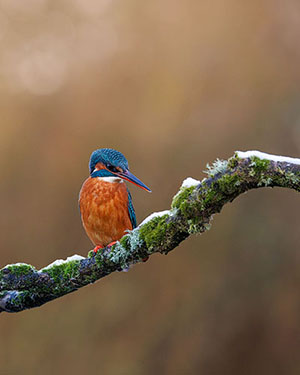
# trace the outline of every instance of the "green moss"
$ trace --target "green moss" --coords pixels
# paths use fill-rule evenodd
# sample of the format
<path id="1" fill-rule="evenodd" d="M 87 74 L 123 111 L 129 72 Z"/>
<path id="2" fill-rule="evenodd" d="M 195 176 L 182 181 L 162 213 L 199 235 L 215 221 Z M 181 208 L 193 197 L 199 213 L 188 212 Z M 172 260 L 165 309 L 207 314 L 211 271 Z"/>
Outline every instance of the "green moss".
<path id="1" fill-rule="evenodd" d="M 11 265 L 6 266 L 5 268 L 0 271 L 0 275 L 9 270 L 10 274 L 12 274 L 19 277 L 27 275 L 35 271 L 35 268 L 32 266 L 28 264 L 22 263 L 19 264 Z"/>
<path id="2" fill-rule="evenodd" d="M 206 184 L 206 180 L 202 182 L 202 189 L 197 191 L 197 199 L 189 199 L 189 198 L 195 190 L 195 187 L 183 188 L 174 198 L 172 204 L 172 208 L 179 209 L 183 216 L 190 220 L 192 216 L 193 217 L 198 216 L 200 211 L 218 204 L 224 200 L 224 194 L 229 195 L 236 193 L 239 188 L 241 184 L 237 173 L 230 174 L 225 174 L 211 183 L 211 185 Z M 226 167 L 223 165 L 224 169 Z"/>
<path id="3" fill-rule="evenodd" d="M 123 248 L 127 249 L 129 246 L 129 235 L 126 235 L 122 237 L 119 242 L 120 242 L 120 244 Z"/>
<path id="4" fill-rule="evenodd" d="M 300 191 L 300 173 L 290 171 L 281 173 L 279 170 L 279 173 L 274 175 L 272 178 L 273 186 L 284 186 L 290 188 L 297 189 L 295 190 Z"/>
<path id="5" fill-rule="evenodd" d="M 103 267 L 104 262 L 103 261 L 103 257 L 101 253 L 99 252 L 95 255 L 94 253 L 95 259 L 95 261 L 98 268 L 99 266 L 99 268 Z"/>
<path id="6" fill-rule="evenodd" d="M 58 265 L 53 265 L 48 268 L 42 269 L 44 270 L 41 271 L 46 273 L 52 278 L 54 282 L 60 284 L 60 283 L 77 277 L 79 274 L 80 261 L 78 260 L 71 260 L 73 261 L 68 261 Z"/>
<path id="7" fill-rule="evenodd" d="M 228 164 L 227 165 L 229 169 L 234 169 L 238 166 L 240 159 L 237 152 L 236 151 L 233 157 L 232 157 L 228 160 Z"/>
<path id="8" fill-rule="evenodd" d="M 151 250 L 157 246 L 159 246 L 163 244 L 166 239 L 166 233 L 168 229 L 169 226 L 173 225 L 172 223 L 168 224 L 166 223 L 166 219 L 168 216 L 166 213 L 166 215 L 159 217 L 155 217 L 152 219 L 147 223 L 140 227 L 140 238 L 145 242 L 148 249 Z"/>
<path id="9" fill-rule="evenodd" d="M 65 266 L 63 270 L 63 275 L 65 280 L 71 279 L 77 277 L 78 277 L 79 273 L 80 261 L 78 260 L 74 260 L 72 261 L 68 261 Z"/>
<path id="10" fill-rule="evenodd" d="M 227 174 L 222 176 L 216 183 L 221 192 L 222 192 L 229 195 L 235 192 L 236 192 L 237 188 L 240 184 L 239 177 L 236 173 L 234 174 Z"/>
<path id="11" fill-rule="evenodd" d="M 257 186 L 262 187 L 260 186 L 264 186 L 266 187 L 271 185 L 273 181 L 271 177 L 265 177 L 264 174 L 262 174 L 260 179 L 257 185 Z"/>
<path id="12" fill-rule="evenodd" d="M 87 255 L 88 258 L 91 258 L 95 255 L 94 250 L 90 250 Z"/>
<path id="13" fill-rule="evenodd" d="M 195 189 L 195 186 L 190 186 L 192 187 L 184 187 L 180 189 L 179 193 L 177 193 L 173 199 L 171 206 L 173 208 L 180 208 L 182 202 L 186 201 L 188 197 L 192 194 Z"/>
<path id="14" fill-rule="evenodd" d="M 188 233 L 202 233 L 210 228 L 209 219 L 209 212 L 219 212 L 224 203 L 225 202 L 232 197 L 236 196 L 243 188 L 241 181 L 241 176 L 237 173 L 221 174 L 220 177 L 202 181 L 201 188 L 196 191 L 192 188 L 186 188 L 175 197 L 171 206 L 180 210 L 180 214 L 186 218 L 188 226 L 187 229 Z M 223 172 L 227 167 L 227 163 L 223 163 Z"/>
<path id="15" fill-rule="evenodd" d="M 260 174 L 266 171 L 267 171 L 271 161 L 266 159 L 261 159 L 255 156 L 253 156 L 250 158 L 251 162 L 249 166 L 251 167 L 251 168 L 255 173 L 256 174 Z"/>
<path id="16" fill-rule="evenodd" d="M 221 201 L 223 198 L 217 190 L 209 188 L 205 193 L 203 196 L 201 203 L 201 208 L 202 210 L 206 210 L 207 208 L 211 207 Z"/>
<path id="17" fill-rule="evenodd" d="M 285 176 L 287 180 L 293 184 L 299 184 L 300 180 L 300 178 L 299 174 L 293 173 L 294 172 L 290 172 L 286 173 L 286 176 Z"/>

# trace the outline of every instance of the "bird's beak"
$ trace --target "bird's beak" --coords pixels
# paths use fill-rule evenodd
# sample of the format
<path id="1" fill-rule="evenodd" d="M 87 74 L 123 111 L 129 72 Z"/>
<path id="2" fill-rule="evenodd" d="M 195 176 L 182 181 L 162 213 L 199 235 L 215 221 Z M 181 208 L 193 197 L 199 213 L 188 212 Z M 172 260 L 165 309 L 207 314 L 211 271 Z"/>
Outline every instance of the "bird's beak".
<path id="1" fill-rule="evenodd" d="M 124 172 L 120 172 L 116 173 L 116 175 L 123 179 L 132 183 L 146 191 L 151 192 L 151 191 L 146 185 L 130 172 L 127 170 Z"/>

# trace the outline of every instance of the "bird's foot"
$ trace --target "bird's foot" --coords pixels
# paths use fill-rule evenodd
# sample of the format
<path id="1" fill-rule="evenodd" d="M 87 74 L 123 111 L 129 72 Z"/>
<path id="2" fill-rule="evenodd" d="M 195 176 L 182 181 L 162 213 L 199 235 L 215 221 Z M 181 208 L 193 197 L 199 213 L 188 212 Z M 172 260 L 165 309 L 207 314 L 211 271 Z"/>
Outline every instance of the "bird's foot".
<path id="1" fill-rule="evenodd" d="M 98 254 L 97 253 L 100 249 L 104 249 L 106 247 L 110 249 L 111 247 L 117 243 L 117 241 L 114 241 L 105 246 L 99 245 L 96 246 L 93 250 L 94 254 Z"/>
<path id="2" fill-rule="evenodd" d="M 93 250 L 94 254 L 98 254 L 96 253 L 101 249 L 103 249 L 103 246 L 99 245 L 97 245 Z"/>
<path id="3" fill-rule="evenodd" d="M 109 243 L 106 247 L 110 248 L 118 242 L 116 241 L 112 241 L 114 242 Z"/>

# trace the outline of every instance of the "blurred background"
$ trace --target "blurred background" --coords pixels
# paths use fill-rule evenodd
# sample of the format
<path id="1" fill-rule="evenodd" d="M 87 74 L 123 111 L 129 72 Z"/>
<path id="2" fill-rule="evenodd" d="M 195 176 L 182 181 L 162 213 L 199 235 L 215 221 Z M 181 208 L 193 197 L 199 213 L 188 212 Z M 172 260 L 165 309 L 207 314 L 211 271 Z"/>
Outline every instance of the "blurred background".
<path id="1" fill-rule="evenodd" d="M 0 266 L 21 261 L 30 263 L 40 268 L 54 261 L 77 253 L 85 256 L 92 247 L 81 226 L 77 200 L 81 184 L 88 175 L 89 154 L 96 148 L 113 147 L 125 154 L 133 172 L 153 190 L 152 195 L 130 185 L 139 222 L 153 211 L 168 209 L 173 196 L 187 175 L 201 180 L 207 162 L 232 156 L 235 150 L 255 150 L 300 157 L 300 4 L 298 0 L 209 1 L 189 0 L 178 2 L 167 0 L 145 2 L 137 0 L 0 0 L 0 208 Z M 127 273 L 115 273 L 95 284 L 36 309 L 16 314 L 0 314 L 0 374 L 104 374 L 111 375 L 190 374 L 289 374 L 300 374 L 300 306 L 299 197 L 296 192 L 282 189 L 260 189 L 239 197 L 214 218 L 212 229 L 203 235 L 191 237 L 167 256 L 155 255 L 145 264 L 136 265 Z"/>

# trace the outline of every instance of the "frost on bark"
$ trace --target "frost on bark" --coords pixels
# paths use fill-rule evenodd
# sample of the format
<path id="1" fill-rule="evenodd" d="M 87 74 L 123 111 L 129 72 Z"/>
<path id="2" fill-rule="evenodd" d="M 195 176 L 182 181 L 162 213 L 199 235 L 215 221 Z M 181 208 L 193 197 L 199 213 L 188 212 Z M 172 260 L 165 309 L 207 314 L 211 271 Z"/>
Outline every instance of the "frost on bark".
<path id="1" fill-rule="evenodd" d="M 74 291 L 86 285 L 90 284 L 115 271 L 121 271 L 136 263 L 141 262 L 146 257 L 158 252 L 166 254 L 175 248 L 191 234 L 202 233 L 209 229 L 212 216 L 220 211 L 225 204 L 232 201 L 241 194 L 251 189 L 267 187 L 278 187 L 289 188 L 300 192 L 300 159 L 271 155 L 255 151 L 237 152 L 228 160 L 216 160 L 211 166 L 207 166 L 207 177 L 200 181 L 188 177 L 183 183 L 177 194 L 173 198 L 170 210 L 152 214 L 135 229 L 127 234 L 110 249 L 105 249 L 95 255 L 90 251 L 87 257 L 75 255 L 64 260 L 58 260 L 39 271 L 29 264 L 19 263 L 6 266 L 0 270 L 0 311 L 16 312 L 35 307 Z"/>

